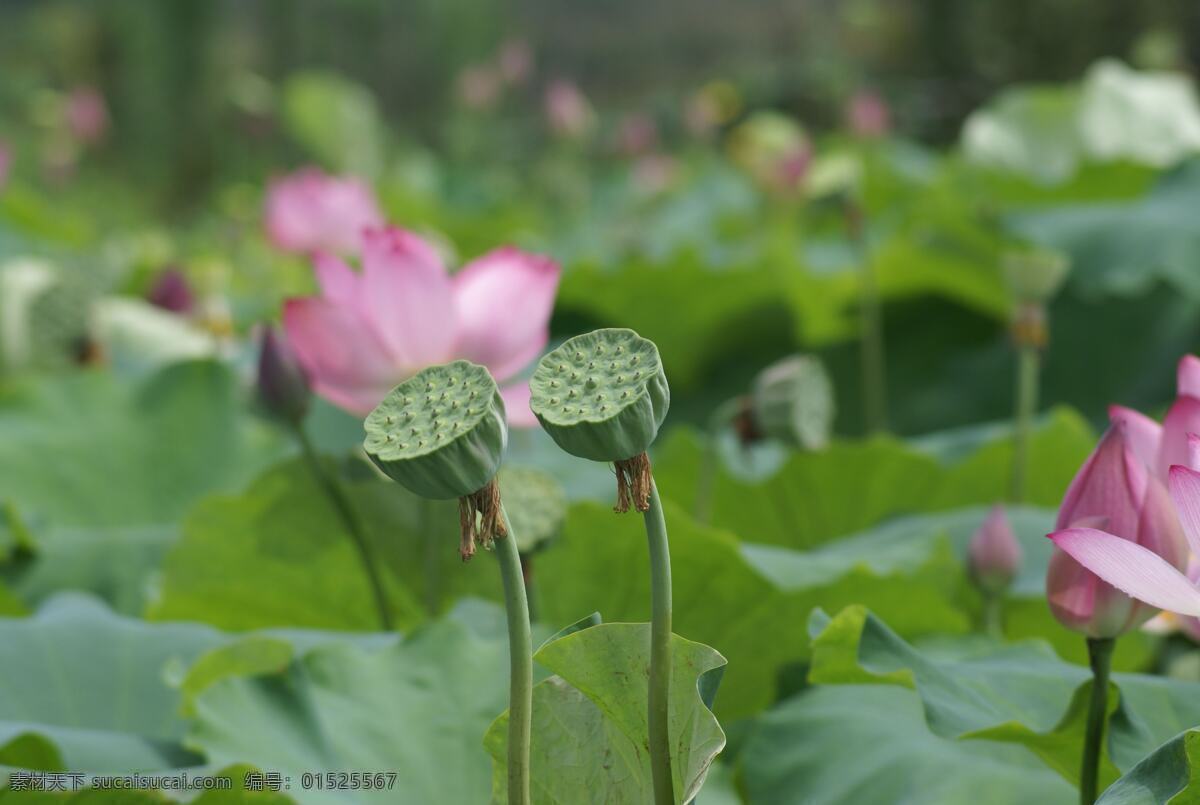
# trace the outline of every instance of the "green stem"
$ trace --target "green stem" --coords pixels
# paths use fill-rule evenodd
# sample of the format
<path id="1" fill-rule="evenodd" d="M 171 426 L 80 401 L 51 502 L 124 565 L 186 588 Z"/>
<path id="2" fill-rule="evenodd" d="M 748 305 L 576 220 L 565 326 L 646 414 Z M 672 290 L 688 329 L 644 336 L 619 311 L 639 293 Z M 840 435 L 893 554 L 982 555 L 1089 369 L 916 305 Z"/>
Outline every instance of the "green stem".
<path id="1" fill-rule="evenodd" d="M 1112 654 L 1115 646 L 1115 638 L 1088 638 L 1087 642 L 1090 666 L 1093 674 L 1093 682 L 1090 696 L 1080 781 L 1080 805 L 1093 805 L 1099 793 L 1099 768 L 1105 729 L 1109 678 Z"/>
<path id="2" fill-rule="evenodd" d="M 1032 429 L 1032 422 L 1038 406 L 1040 366 L 1040 352 L 1036 346 L 1022 345 L 1018 349 L 1017 379 L 1014 433 L 1014 451 L 1010 497 L 1013 503 L 1023 503 L 1026 494 L 1030 436 Z"/>
<path id="3" fill-rule="evenodd" d="M 528 601 L 530 623 L 537 622 L 538 618 L 539 604 L 538 591 L 535 583 L 534 572 L 534 562 L 533 555 L 521 553 L 520 556 L 523 580 Z"/>
<path id="4" fill-rule="evenodd" d="M 670 559 L 668 537 L 660 497 L 652 480 L 649 507 L 644 515 L 650 559 L 652 606 L 648 709 L 649 750 L 656 805 L 675 805 L 669 731 L 669 706 L 671 667 L 672 604 Z"/>
<path id="5" fill-rule="evenodd" d="M 418 526 L 423 552 L 425 607 L 430 616 L 436 616 L 440 608 L 441 554 L 439 548 L 440 542 L 433 531 L 433 518 L 432 514 L 433 502 L 426 498 L 418 497 Z"/>
<path id="6" fill-rule="evenodd" d="M 1003 594 L 986 592 L 983 599 L 983 624 L 985 633 L 992 637 L 1000 639 L 1004 638 L 1002 613 L 1003 605 Z"/>
<path id="7" fill-rule="evenodd" d="M 532 641 L 527 596 L 522 575 L 521 562 L 510 520 L 502 509 L 509 536 L 495 541 L 503 582 L 509 641 L 510 667 L 510 685 L 508 743 L 508 801 L 510 805 L 527 805 L 530 801 L 530 744 L 532 713 Z"/>
<path id="8" fill-rule="evenodd" d="M 877 281 L 863 232 L 862 210 L 852 202 L 848 202 L 846 209 L 847 230 L 857 253 L 857 260 L 862 286 L 860 301 L 861 305 L 860 326 L 861 350 L 860 359 L 864 401 L 865 424 L 868 433 L 886 431 L 888 424 L 888 414 L 882 308 Z"/>
<path id="9" fill-rule="evenodd" d="M 374 559 L 364 530 L 344 490 L 336 476 L 327 472 L 301 424 L 293 428 L 311 472 L 338 515 L 354 544 L 370 586 L 382 629 L 390 632 L 393 627 L 390 609 L 378 571 L 378 566 Z"/>

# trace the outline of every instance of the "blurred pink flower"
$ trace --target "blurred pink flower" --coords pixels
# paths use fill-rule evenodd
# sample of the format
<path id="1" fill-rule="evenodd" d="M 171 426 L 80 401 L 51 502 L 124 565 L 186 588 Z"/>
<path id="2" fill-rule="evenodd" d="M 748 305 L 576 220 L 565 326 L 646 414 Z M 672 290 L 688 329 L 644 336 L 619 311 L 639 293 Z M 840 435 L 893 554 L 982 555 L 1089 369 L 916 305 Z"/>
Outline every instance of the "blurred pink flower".
<path id="1" fill-rule="evenodd" d="M 180 314 L 189 314 L 194 310 L 196 302 L 194 293 L 186 276 L 179 268 L 171 267 L 161 272 L 146 294 L 146 299 L 152 304 L 165 310 Z"/>
<path id="2" fill-rule="evenodd" d="M 876 91 L 864 89 L 855 93 L 847 103 L 845 112 L 846 124 L 852 133 L 859 137 L 868 138 L 879 138 L 887 135 L 890 130 L 891 112 L 885 100 Z"/>
<path id="3" fill-rule="evenodd" d="M 457 80 L 457 91 L 460 99 L 466 107 L 479 111 L 492 108 L 499 99 L 502 86 L 500 73 L 489 64 L 466 66 L 460 73 Z"/>
<path id="4" fill-rule="evenodd" d="M 653 117 L 644 113 L 632 113 L 623 117 L 618 125 L 617 136 L 618 149 L 627 156 L 637 156 L 646 154 L 655 149 L 659 142 L 659 134 L 658 127 Z"/>
<path id="5" fill-rule="evenodd" d="M 595 114 L 591 104 L 576 84 L 563 79 L 556 79 L 549 84 L 544 94 L 544 108 L 547 122 L 552 132 L 558 135 L 572 138 L 581 137 L 588 133 L 594 124 Z"/>
<path id="6" fill-rule="evenodd" d="M 968 565 L 972 577 L 983 590 L 995 593 L 1001 592 L 1009 586 L 1017 573 L 1022 559 L 1021 547 L 1006 517 L 1004 507 L 998 503 L 990 511 L 986 519 L 974 535 L 968 547 Z"/>
<path id="7" fill-rule="evenodd" d="M 358 254 L 364 229 L 383 225 L 383 218 L 373 193 L 365 183 L 355 178 L 330 176 L 315 168 L 310 167 L 273 180 L 268 187 L 265 212 L 267 233 L 274 245 L 284 251 L 301 254 L 310 254 L 321 251 L 343 255 Z"/>
<path id="8" fill-rule="evenodd" d="M 637 159 L 634 164 L 632 176 L 634 186 L 641 192 L 651 196 L 667 189 L 675 179 L 678 174 L 678 164 L 674 158 L 665 154 L 648 154 Z"/>
<path id="9" fill-rule="evenodd" d="M 1182 569 L 1188 560 L 1188 544 L 1166 488 L 1146 462 L 1144 450 L 1135 446 L 1137 438 L 1127 416 L 1118 411 L 1103 438 L 1070 484 L 1059 511 L 1055 533 L 1049 536 L 1057 544 L 1047 572 L 1047 597 L 1054 616 L 1067 627 L 1093 638 L 1114 637 L 1136 627 L 1155 614 L 1155 608 L 1122 592 L 1125 586 L 1110 584 L 1111 577 L 1094 571 L 1087 545 L 1101 546 L 1115 540 L 1159 557 L 1160 563 Z"/>
<path id="10" fill-rule="evenodd" d="M 0 189 L 1 191 L 6 183 L 12 162 L 12 151 L 6 142 L 0 140 Z"/>
<path id="11" fill-rule="evenodd" d="M 524 82 L 531 74 L 533 61 L 533 54 L 528 42 L 522 39 L 517 38 L 507 40 L 502 44 L 498 54 L 497 61 L 500 74 L 509 85 L 518 85 Z"/>
<path id="12" fill-rule="evenodd" d="M 95 87 L 77 87 L 70 92 L 66 100 L 65 115 L 67 125 L 74 138 L 83 143 L 93 144 L 102 140 L 109 127 L 109 115 L 104 96 Z"/>
<path id="13" fill-rule="evenodd" d="M 542 352 L 549 337 L 548 325 L 560 276 L 560 266 L 550 258 L 504 246 L 473 260 L 451 277 L 435 250 L 420 236 L 391 226 L 365 233 L 361 274 L 337 258 L 323 254 L 315 255 L 315 268 L 322 295 L 287 301 L 282 319 L 289 338 L 316 392 L 349 412 L 365 415 L 397 384 L 428 365 L 464 358 L 486 366 L 501 385 L 511 425 L 530 428 L 537 423 L 529 407 L 529 389 L 526 381 L 508 382 Z"/>

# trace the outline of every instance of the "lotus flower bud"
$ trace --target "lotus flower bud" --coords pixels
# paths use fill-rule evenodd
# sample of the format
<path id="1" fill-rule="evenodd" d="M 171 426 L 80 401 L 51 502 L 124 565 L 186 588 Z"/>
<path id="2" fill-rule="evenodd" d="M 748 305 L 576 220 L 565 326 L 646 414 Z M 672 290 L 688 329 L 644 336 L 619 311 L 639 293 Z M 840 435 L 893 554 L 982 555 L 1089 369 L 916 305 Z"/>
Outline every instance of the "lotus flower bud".
<path id="1" fill-rule="evenodd" d="M 1008 284 L 1018 302 L 1044 304 L 1052 299 L 1064 283 L 1069 271 L 1069 261 L 1063 254 L 1047 251 L 1011 252 L 1004 257 L 1003 269 Z"/>
<path id="2" fill-rule="evenodd" d="M 191 313 L 195 306 L 195 298 L 191 287 L 184 273 L 176 268 L 168 268 L 160 274 L 158 278 L 146 294 L 147 301 L 156 306 L 174 313 L 183 314 Z"/>
<path id="3" fill-rule="evenodd" d="M 505 536 L 499 490 L 495 480 L 507 442 L 505 407 L 495 381 L 485 368 L 462 359 L 453 363 L 426 368 L 393 389 L 365 420 L 365 450 L 372 460 L 385 474 L 419 496 L 436 499 L 459 498 L 462 533 L 461 553 L 464 561 L 473 555 L 477 538 L 488 548 L 493 538 Z"/>
<path id="4" fill-rule="evenodd" d="M 1139 544 L 1180 569 L 1184 568 L 1189 551 L 1178 517 L 1164 486 L 1139 457 L 1131 445 L 1125 419 L 1116 419 L 1071 483 L 1061 504 L 1055 530 L 1083 527 L 1098 529 Z M 1047 573 L 1047 597 L 1052 613 L 1064 626 L 1093 638 L 1115 637 L 1138 626 L 1154 615 L 1157 609 L 1134 599 L 1100 579 L 1059 548 L 1055 549 Z"/>
<path id="5" fill-rule="evenodd" d="M 1003 591 L 1012 583 L 1021 563 L 1022 551 L 1001 505 L 997 505 L 992 508 L 987 517 L 970 542 L 968 550 L 968 565 L 972 579 L 986 593 L 997 594 Z"/>
<path id="6" fill-rule="evenodd" d="M 755 433 L 798 448 L 819 449 L 828 442 L 835 411 L 832 386 L 821 362 L 816 357 L 795 355 L 783 359 L 764 369 L 755 379 L 750 397 L 750 414 L 752 427 Z"/>
<path id="7" fill-rule="evenodd" d="M 627 511 L 631 491 L 635 508 L 643 512 L 648 502 L 651 468 L 645 452 L 653 441 L 666 416 L 670 400 L 669 388 L 656 345 L 627 329 L 602 329 L 573 338 L 540 359 L 530 383 L 531 409 L 545 430 L 563 450 L 579 457 L 616 464 L 618 479 L 618 510 Z"/>
<path id="8" fill-rule="evenodd" d="M 299 424 L 307 413 L 312 396 L 308 380 L 286 338 L 273 327 L 267 327 L 262 334 L 258 366 L 258 394 L 265 407 L 274 415 L 294 424 Z"/>

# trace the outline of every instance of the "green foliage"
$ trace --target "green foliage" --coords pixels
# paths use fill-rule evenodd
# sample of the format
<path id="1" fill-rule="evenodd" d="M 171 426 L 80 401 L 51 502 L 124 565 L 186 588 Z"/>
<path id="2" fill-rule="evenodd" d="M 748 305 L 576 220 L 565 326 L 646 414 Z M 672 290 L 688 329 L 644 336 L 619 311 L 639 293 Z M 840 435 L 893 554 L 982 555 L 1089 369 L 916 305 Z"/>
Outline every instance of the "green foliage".
<path id="1" fill-rule="evenodd" d="M 1078 781 L 1090 677 L 1085 669 L 1062 662 L 1044 644 L 1025 642 L 1001 647 L 968 643 L 922 652 L 909 645 L 862 607 L 850 607 L 831 619 L 821 613 L 813 617 L 814 652 L 809 681 L 815 684 L 888 684 L 918 691 L 930 730 L 940 737 L 997 741 L 1025 746 L 1070 782 Z M 1129 769 L 1158 744 L 1177 732 L 1180 724 L 1200 719 L 1199 685 L 1148 676 L 1117 674 L 1110 692 L 1109 733 L 1101 768 L 1102 784 L 1114 781 L 1120 769 Z"/>
<path id="2" fill-rule="evenodd" d="M 313 156 L 333 169 L 367 177 L 377 177 L 384 164 L 384 137 L 383 124 L 373 95 L 364 87 L 335 74 L 316 72 L 307 72 L 293 76 L 284 87 L 283 98 L 284 119 L 292 137 L 308 149 Z"/>
<path id="3" fill-rule="evenodd" d="M 532 776 L 537 782 L 531 799 L 538 803 L 577 803 L 584 790 L 618 801 L 647 801 L 653 798 L 647 741 L 646 710 L 647 671 L 649 663 L 649 626 L 645 624 L 604 624 L 586 628 L 548 643 L 536 652 L 534 660 L 556 675 L 535 685 L 531 754 Z M 725 745 L 724 732 L 708 709 L 725 659 L 712 648 L 674 636 L 672 647 L 672 673 L 669 730 L 675 750 L 672 765 L 677 801 L 687 804 L 700 789 L 713 759 Z M 493 801 L 506 802 L 507 710 L 488 730 L 484 744 L 494 760 Z"/>

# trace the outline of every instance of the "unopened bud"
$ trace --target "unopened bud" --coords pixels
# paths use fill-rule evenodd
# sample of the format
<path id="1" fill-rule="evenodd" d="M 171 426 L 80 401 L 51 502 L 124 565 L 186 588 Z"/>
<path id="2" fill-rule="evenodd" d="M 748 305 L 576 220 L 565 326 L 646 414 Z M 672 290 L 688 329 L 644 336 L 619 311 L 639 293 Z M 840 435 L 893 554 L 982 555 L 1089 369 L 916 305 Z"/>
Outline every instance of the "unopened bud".
<path id="1" fill-rule="evenodd" d="M 258 366 L 258 396 L 269 413 L 293 424 L 299 424 L 307 413 L 311 399 L 311 392 L 307 378 L 285 337 L 273 327 L 267 327 L 262 334 Z"/>
<path id="2" fill-rule="evenodd" d="M 161 273 L 146 295 L 147 301 L 156 306 L 174 313 L 185 314 L 191 312 L 195 305 L 195 298 L 191 287 L 186 277 L 179 269 L 169 268 Z"/>
<path id="3" fill-rule="evenodd" d="M 984 522 L 973 536 L 968 549 L 968 563 L 970 574 L 977 586 L 987 593 L 995 594 L 1004 591 L 1012 582 L 1020 566 L 1022 555 L 1020 545 L 1007 519 L 1003 506 L 998 504 L 992 508 Z"/>

